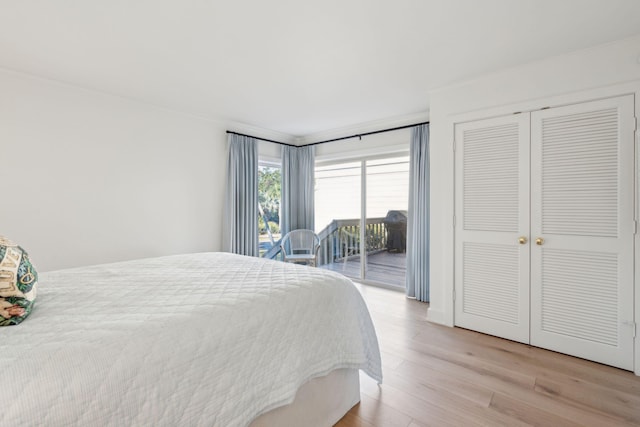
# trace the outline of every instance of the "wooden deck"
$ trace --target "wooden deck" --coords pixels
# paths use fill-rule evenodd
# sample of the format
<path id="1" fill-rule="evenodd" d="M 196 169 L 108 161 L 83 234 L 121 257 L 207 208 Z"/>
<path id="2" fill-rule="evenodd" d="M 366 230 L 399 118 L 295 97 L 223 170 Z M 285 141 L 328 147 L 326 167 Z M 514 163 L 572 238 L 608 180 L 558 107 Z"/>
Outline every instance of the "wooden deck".
<path id="1" fill-rule="evenodd" d="M 405 288 L 406 264 L 406 253 L 398 253 L 385 251 L 381 251 L 367 256 L 367 267 L 365 280 Z M 348 277 L 356 279 L 360 279 L 360 257 L 355 257 L 344 261 L 323 265 L 320 267 L 338 272 Z"/>

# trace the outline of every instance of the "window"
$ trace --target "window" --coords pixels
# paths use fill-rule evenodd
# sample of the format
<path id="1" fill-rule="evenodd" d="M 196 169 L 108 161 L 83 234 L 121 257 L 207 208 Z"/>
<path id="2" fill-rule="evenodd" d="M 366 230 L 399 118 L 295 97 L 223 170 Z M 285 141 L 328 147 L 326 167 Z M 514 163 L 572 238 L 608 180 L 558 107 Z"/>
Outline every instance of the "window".
<path id="1" fill-rule="evenodd" d="M 258 219 L 259 241 L 259 253 L 262 258 L 280 239 L 280 214 L 281 192 L 281 166 L 268 163 L 264 163 L 260 162 L 258 170 Z"/>

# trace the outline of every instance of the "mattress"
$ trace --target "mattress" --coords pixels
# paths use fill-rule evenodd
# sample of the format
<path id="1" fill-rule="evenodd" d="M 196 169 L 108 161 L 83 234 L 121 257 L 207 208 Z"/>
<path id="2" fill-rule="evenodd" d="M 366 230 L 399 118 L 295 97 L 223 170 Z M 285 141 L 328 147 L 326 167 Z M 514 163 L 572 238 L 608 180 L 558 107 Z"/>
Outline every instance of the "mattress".
<path id="1" fill-rule="evenodd" d="M 378 343 L 367 308 L 355 286 L 343 276 L 320 269 L 223 253 L 203 253 L 156 258 L 79 268 L 40 274 L 38 299 L 31 315 L 22 325 L 0 328 L 2 342 L 0 386 L 4 394 L 0 425 L 62 425 L 247 426 L 254 418 L 275 408 L 292 402 L 300 385 L 340 368 L 361 369 L 380 383 L 382 376 Z"/>

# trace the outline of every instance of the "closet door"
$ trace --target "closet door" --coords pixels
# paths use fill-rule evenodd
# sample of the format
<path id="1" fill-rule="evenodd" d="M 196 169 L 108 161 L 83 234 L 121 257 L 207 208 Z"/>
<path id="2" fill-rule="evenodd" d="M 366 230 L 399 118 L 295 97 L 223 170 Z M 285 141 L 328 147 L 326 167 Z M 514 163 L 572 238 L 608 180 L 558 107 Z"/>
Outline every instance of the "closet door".
<path id="1" fill-rule="evenodd" d="M 633 206 L 634 156 L 634 100 L 632 95 L 535 112 L 531 114 L 531 163 L 532 167 L 531 198 L 531 344 L 626 369 L 633 369 L 633 258 L 634 210 Z"/>
<path id="2" fill-rule="evenodd" d="M 456 124 L 455 131 L 455 183 L 455 325 L 522 342 L 528 342 L 529 338 L 529 186 L 529 114 L 520 114 L 486 120 Z"/>

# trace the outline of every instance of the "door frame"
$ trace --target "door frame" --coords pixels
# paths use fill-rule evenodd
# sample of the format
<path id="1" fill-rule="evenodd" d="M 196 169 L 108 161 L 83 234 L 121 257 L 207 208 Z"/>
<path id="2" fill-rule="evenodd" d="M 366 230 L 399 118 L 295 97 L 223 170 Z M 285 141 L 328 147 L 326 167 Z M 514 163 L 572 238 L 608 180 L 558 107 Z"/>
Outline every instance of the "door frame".
<path id="1" fill-rule="evenodd" d="M 387 283 L 370 280 L 366 277 L 367 262 L 366 249 L 366 230 L 367 186 L 367 161 L 408 157 L 410 154 L 407 140 L 407 147 L 403 150 L 394 150 L 386 152 L 383 151 L 368 155 L 350 156 L 345 156 L 344 158 L 332 157 L 325 159 L 317 157 L 314 167 L 336 165 L 344 163 L 360 163 L 360 216 L 359 220 L 360 228 L 359 244 L 360 256 L 360 277 L 349 277 L 359 283 L 396 291 L 404 291 L 404 287 L 401 287 Z"/>

